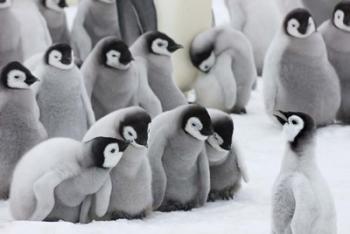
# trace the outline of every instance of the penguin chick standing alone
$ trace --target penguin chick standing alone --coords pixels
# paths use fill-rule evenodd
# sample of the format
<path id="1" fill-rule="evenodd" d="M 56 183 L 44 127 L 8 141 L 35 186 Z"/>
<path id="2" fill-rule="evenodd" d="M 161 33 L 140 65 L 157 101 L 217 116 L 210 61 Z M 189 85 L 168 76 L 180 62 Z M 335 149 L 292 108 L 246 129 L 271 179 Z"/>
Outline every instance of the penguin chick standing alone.
<path id="1" fill-rule="evenodd" d="M 349 124 L 350 122 L 350 70 L 349 66 L 350 56 L 350 47 L 349 43 L 350 39 L 350 1 L 343 1 L 336 6 L 334 10 L 333 17 L 331 20 L 325 22 L 320 28 L 321 33 L 322 33 L 325 40 L 328 52 L 328 56 L 330 61 L 334 67 L 339 77 L 341 86 L 341 105 L 338 114 L 338 119 L 343 122 Z"/>
<path id="2" fill-rule="evenodd" d="M 12 62 L 4 67 L 1 73 L 0 92 L 0 167 L 0 199 L 7 199 L 13 171 L 17 163 L 24 153 L 43 140 L 47 137 L 45 130 L 39 120 L 39 111 L 34 94 L 30 88 L 32 84 L 39 80 L 31 74 L 30 71 L 18 62 Z"/>
<path id="3" fill-rule="evenodd" d="M 70 38 L 67 21 L 66 15 L 64 9 L 64 8 L 68 6 L 66 2 L 66 0 L 41 0 L 39 4 L 39 9 L 45 19 L 47 23 L 50 34 L 52 38 L 53 43 L 65 43 L 69 44 L 70 42 Z"/>
<path id="4" fill-rule="evenodd" d="M 193 40 L 191 50 L 191 58 L 193 63 L 202 73 L 197 82 L 195 88 L 199 104 L 209 107 L 215 108 L 230 112 L 239 113 L 246 113 L 246 106 L 250 98 L 253 85 L 257 78 L 252 47 L 249 41 L 242 33 L 227 27 L 218 27 L 201 33 Z"/>
<path id="5" fill-rule="evenodd" d="M 273 112 L 280 109 L 306 113 L 313 117 L 317 125 L 325 125 L 330 124 L 335 120 L 340 104 L 340 89 L 338 77 L 333 67 L 329 62 L 326 47 L 322 37 L 320 33 L 316 31 L 316 27 L 311 15 L 306 9 L 296 9 L 289 13 L 286 17 L 283 25 L 283 29 L 277 34 L 269 49 L 266 59 L 265 68 L 263 73 L 264 85 L 264 96 L 267 113 L 272 116 Z"/>
<path id="6" fill-rule="evenodd" d="M 20 24 L 12 10 L 12 0 L 4 0 L 0 2 L 0 23 L 1 21 L 0 28 L 0 67 L 4 66 L 8 63 L 12 61 L 23 61 L 22 39 L 21 34 L 19 30 Z"/>
<path id="7" fill-rule="evenodd" d="M 203 206 L 207 200 L 210 189 L 210 178 L 208 160 L 205 152 L 204 141 L 213 133 L 211 121 L 209 114 L 204 108 L 196 105 L 183 105 L 171 111 L 166 112 L 156 117 L 153 121 L 150 128 L 149 149 L 148 156 L 150 160 L 152 170 L 153 207 L 155 210 L 159 209 L 160 211 L 189 210 L 195 207 Z"/>
<path id="8" fill-rule="evenodd" d="M 273 191 L 272 210 L 272 233 L 281 234 L 287 233 L 328 234 L 333 234 L 337 233 L 336 220 L 336 213 L 333 199 L 329 189 L 315 161 L 315 123 L 311 117 L 304 113 L 284 112 L 280 112 L 275 115 L 283 127 L 284 132 L 287 138 L 288 142 L 280 173 L 275 183 Z"/>
<path id="9" fill-rule="evenodd" d="M 156 31 L 154 32 L 149 32 L 144 34 L 138 38 L 131 48 L 131 52 L 136 58 L 140 57 L 147 67 L 147 71 L 149 84 L 155 94 L 161 102 L 163 111 L 171 110 L 181 105 L 187 104 L 187 101 L 185 97 L 178 87 L 177 87 L 173 78 L 173 66 L 171 56 L 172 53 L 183 47 L 178 44 L 168 36 L 160 32 Z"/>
<path id="10" fill-rule="evenodd" d="M 116 0 L 83 0 L 79 1 L 77 13 L 75 17 L 71 34 L 72 45 L 76 56 L 77 56 L 78 60 L 77 62 L 82 63 L 86 58 L 90 52 L 95 46 L 98 42 L 101 39 L 108 36 L 116 36 L 120 38 L 119 26 L 117 12 L 116 4 Z"/>
<path id="11" fill-rule="evenodd" d="M 88 94 L 91 99 L 92 105 L 97 119 L 98 119 L 116 110 L 131 106 L 141 106 L 154 117 L 162 112 L 160 102 L 149 86 L 147 78 L 147 70 L 142 61 L 134 60 L 126 44 L 114 37 L 108 37 L 101 40 L 92 51 L 84 63 L 81 70 L 83 74 Z"/>
<path id="12" fill-rule="evenodd" d="M 87 130 L 95 121 L 93 112 L 90 101 L 87 95 L 82 75 L 78 68 L 74 64 L 73 53 L 71 47 L 66 44 L 57 44 L 50 47 L 46 52 L 36 69 L 36 73 L 41 80 L 37 95 L 38 104 L 40 109 L 40 119 L 48 132 L 49 138 L 56 137 L 69 137 L 77 140 L 81 140 Z"/>
<path id="13" fill-rule="evenodd" d="M 69 209 L 73 210 L 69 216 L 55 216 L 56 218 L 74 222 L 78 219 L 80 215 L 79 202 L 83 201 L 85 197 L 91 193 L 96 192 L 100 195 L 96 200 L 103 202 L 103 206 L 107 208 L 111 189 L 104 189 L 100 193 L 98 185 L 101 185 L 100 180 L 104 181 L 108 179 L 110 169 L 117 165 L 122 156 L 122 153 L 128 145 L 124 142 L 116 139 L 99 137 L 87 143 L 83 144 L 72 139 L 64 138 L 59 138 L 51 139 L 38 145 L 28 152 L 18 164 L 15 170 L 13 182 L 11 186 L 10 205 L 11 213 L 16 220 L 29 220 L 33 221 L 54 220 L 52 217 L 47 219 L 53 211 L 55 215 L 55 210 L 59 204 L 65 203 L 72 204 L 77 203 L 76 207 L 72 205 L 65 208 L 64 215 L 69 214 Z M 71 183 L 73 177 L 81 177 L 82 173 L 87 181 L 85 184 L 79 183 Z M 60 185 L 68 183 L 65 187 L 67 190 L 60 191 Z M 85 171 L 89 171 L 96 172 L 88 177 Z M 76 190 L 82 186 L 83 190 Z"/>
<path id="14" fill-rule="evenodd" d="M 210 179 L 211 190 L 209 196 L 209 201 L 214 201 L 219 199 L 226 200 L 232 199 L 241 186 L 241 179 L 248 183 L 248 176 L 245 164 L 236 146 L 232 140 L 234 129 L 234 125 L 231 116 L 223 112 L 213 109 L 209 109 L 208 111 L 211 118 L 214 130 L 214 134 L 207 139 L 206 144 L 206 153 L 209 160 L 210 170 Z"/>

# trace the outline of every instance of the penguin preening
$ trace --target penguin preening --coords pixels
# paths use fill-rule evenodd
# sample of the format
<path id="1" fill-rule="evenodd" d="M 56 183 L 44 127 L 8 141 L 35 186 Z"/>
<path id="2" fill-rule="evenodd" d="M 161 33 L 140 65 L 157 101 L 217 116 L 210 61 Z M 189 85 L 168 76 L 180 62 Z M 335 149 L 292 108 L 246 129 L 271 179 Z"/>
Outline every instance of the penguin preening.
<path id="1" fill-rule="evenodd" d="M 120 38 L 120 33 L 116 5 L 116 0 L 83 0 L 79 1 L 78 10 L 74 20 L 71 36 L 72 46 L 74 50 L 75 54 L 77 58 L 77 63 L 80 64 L 86 59 L 90 52 L 101 39 L 108 36 L 115 36 Z"/>
<path id="2" fill-rule="evenodd" d="M 8 196 L 13 171 L 17 163 L 23 155 L 27 151 L 37 144 L 46 139 L 47 135 L 45 130 L 39 119 L 39 110 L 35 99 L 35 95 L 31 89 L 31 86 L 39 80 L 26 68 L 18 62 L 13 62 L 6 65 L 1 71 L 0 94 L 0 152 L 0 199 L 6 199 Z"/>
<path id="3" fill-rule="evenodd" d="M 211 120 L 209 115 L 205 108 L 195 105 L 183 105 L 156 117 L 151 124 L 150 131 L 148 157 L 150 161 L 152 172 L 153 208 L 160 211 L 189 210 L 193 208 L 203 206 L 207 200 L 210 189 L 210 178 L 208 161 L 204 147 L 205 141 L 213 132 Z"/>
<path id="4" fill-rule="evenodd" d="M 70 42 L 70 38 L 67 21 L 66 15 L 64 9 L 66 7 L 68 7 L 66 0 L 41 0 L 39 4 L 39 9 L 45 19 L 52 39 L 53 43 L 65 43 L 69 44 Z"/>
<path id="5" fill-rule="evenodd" d="M 147 68 L 148 81 L 151 88 L 160 101 L 162 106 L 163 111 L 167 111 L 188 103 L 184 95 L 176 85 L 173 76 L 173 65 L 171 57 L 173 53 L 182 48 L 182 46 L 178 44 L 171 38 L 165 34 L 157 31 L 146 33 L 139 37 L 130 49 L 132 54 L 135 58 L 139 57 L 139 60 L 145 64 Z"/>
<path id="6" fill-rule="evenodd" d="M 317 125 L 325 125 L 333 123 L 340 105 L 340 89 L 338 77 L 333 67 L 330 63 L 328 59 L 326 47 L 321 34 L 316 31 L 316 26 L 310 13 L 304 9 L 296 9 L 289 13 L 285 18 L 282 28 L 275 37 L 268 51 L 265 61 L 266 66 L 263 73 L 265 106 L 268 114 L 272 116 L 273 112 L 280 109 L 307 113 L 314 119 Z"/>
<path id="7" fill-rule="evenodd" d="M 206 107 L 215 108 L 228 112 L 241 113 L 246 113 L 246 106 L 250 98 L 253 85 L 257 78 L 254 60 L 253 51 L 249 41 L 242 33 L 228 27 L 217 27 L 201 33 L 196 36 L 193 40 L 190 53 L 192 62 L 201 72 L 195 84 L 196 98 L 198 103 Z M 208 93 L 208 88 L 212 91 Z"/>
<path id="8" fill-rule="evenodd" d="M 98 175 L 98 170 L 108 178 L 110 169 L 114 167 L 119 161 L 123 152 L 127 146 L 125 142 L 112 138 L 108 138 L 98 137 L 86 143 L 82 143 L 69 138 L 57 138 L 46 141 L 38 145 L 25 154 L 16 167 L 11 187 L 10 202 L 11 213 L 16 220 L 26 220 L 37 221 L 61 219 L 67 220 L 73 222 L 77 222 L 80 217 L 80 206 L 84 199 L 91 193 L 99 191 L 100 187 L 95 184 L 101 182 Z M 88 170 L 96 171 L 91 177 L 84 176 L 85 183 L 74 183 L 75 178 L 79 178 Z M 66 208 L 60 212 L 55 211 L 55 204 L 59 209 L 62 205 L 66 205 Z M 63 186 L 67 190 L 60 191 L 59 186 Z M 104 199 L 109 197 L 104 194 L 101 194 Z M 83 191 L 79 190 L 82 186 Z M 108 202 L 108 199 L 103 202 Z"/>
<path id="9" fill-rule="evenodd" d="M 350 57 L 350 48 L 349 44 L 350 36 L 350 1 L 341 1 L 334 9 L 333 17 L 320 26 L 320 30 L 324 38 L 327 47 L 328 55 L 329 60 L 334 67 L 339 77 L 341 90 L 341 104 L 340 108 L 338 112 L 337 119 L 347 124 L 350 123 L 350 98 L 349 94 L 350 76 L 350 69 L 348 64 Z"/>
<path id="10" fill-rule="evenodd" d="M 93 110 L 85 88 L 82 74 L 79 69 L 75 66 L 73 52 L 70 46 L 66 44 L 55 44 L 49 48 L 39 62 L 35 71 L 40 80 L 37 95 L 37 99 L 40 110 L 40 119 L 48 132 L 49 138 L 56 137 L 69 137 L 77 140 L 81 140 L 87 130 L 95 121 Z"/>
<path id="11" fill-rule="evenodd" d="M 280 111 L 275 113 L 276 118 L 283 126 L 283 130 L 288 142 L 285 153 L 280 172 L 273 188 L 272 213 L 272 233 L 300 233 L 317 234 L 321 233 L 328 234 L 332 234 L 337 233 L 336 220 L 336 213 L 333 199 L 330 191 L 315 161 L 315 143 L 316 124 L 312 118 L 308 114 L 293 112 L 284 112 Z"/>
<path id="12" fill-rule="evenodd" d="M 141 106 L 154 117 L 162 112 L 161 104 L 157 97 L 153 92 L 148 83 L 147 74 L 147 69 L 144 63 L 137 58 L 135 60 L 126 44 L 115 37 L 106 37 L 100 41 L 89 55 L 81 68 L 88 94 L 91 100 L 93 109 L 97 119 L 101 118 L 106 115 L 116 110 L 132 106 Z"/>

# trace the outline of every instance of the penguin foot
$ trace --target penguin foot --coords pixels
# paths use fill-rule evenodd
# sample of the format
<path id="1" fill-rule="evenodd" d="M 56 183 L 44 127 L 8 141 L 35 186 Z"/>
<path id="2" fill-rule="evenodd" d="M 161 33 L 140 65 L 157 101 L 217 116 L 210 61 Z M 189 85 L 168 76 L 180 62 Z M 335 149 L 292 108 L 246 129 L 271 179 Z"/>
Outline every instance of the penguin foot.
<path id="1" fill-rule="evenodd" d="M 126 219 L 128 220 L 141 219 L 145 218 L 147 216 L 147 212 L 146 211 L 142 211 L 141 213 L 135 215 L 131 215 L 125 212 L 121 211 L 114 211 L 111 215 L 111 220 Z"/>
<path id="2" fill-rule="evenodd" d="M 230 186 L 224 189 L 219 191 L 217 190 L 211 190 L 209 194 L 208 199 L 209 202 L 213 202 L 219 200 L 227 200 L 225 201 L 231 200 L 233 199 L 235 194 L 237 191 L 238 190 L 236 186 Z"/>
<path id="3" fill-rule="evenodd" d="M 175 201 L 170 201 L 172 200 L 168 201 L 163 205 L 159 208 L 159 211 L 165 212 L 180 211 L 190 211 L 194 208 L 196 207 L 196 203 L 193 201 L 187 203 L 183 203 Z"/>
<path id="4" fill-rule="evenodd" d="M 239 114 L 239 115 L 243 114 L 247 114 L 247 112 L 245 107 L 239 107 L 235 106 L 231 111 L 231 113 L 235 114 Z"/>

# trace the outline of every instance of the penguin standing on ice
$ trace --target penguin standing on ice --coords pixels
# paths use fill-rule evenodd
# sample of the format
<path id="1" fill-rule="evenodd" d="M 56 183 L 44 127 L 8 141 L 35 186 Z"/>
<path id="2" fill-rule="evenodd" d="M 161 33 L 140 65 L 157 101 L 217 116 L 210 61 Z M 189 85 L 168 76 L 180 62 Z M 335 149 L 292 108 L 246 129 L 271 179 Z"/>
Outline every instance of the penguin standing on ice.
<path id="1" fill-rule="evenodd" d="M 325 43 L 320 33 L 316 31 L 316 26 L 310 13 L 304 9 L 296 9 L 289 13 L 285 18 L 282 29 L 275 37 L 268 51 L 265 61 L 265 68 L 263 73 L 265 106 L 268 114 L 272 116 L 273 112 L 280 109 L 307 113 L 314 119 L 317 125 L 325 125 L 333 123 L 340 105 L 341 98 L 340 93 L 339 79 L 333 67 L 329 62 Z"/>
<path id="2" fill-rule="evenodd" d="M 280 111 L 274 114 L 283 127 L 283 131 L 288 141 L 280 172 L 274 186 L 272 202 L 272 233 L 281 234 L 287 233 L 328 234 L 333 234 L 337 233 L 336 220 L 336 213 L 333 199 L 330 191 L 315 161 L 315 141 L 316 125 L 313 119 L 308 115 L 303 113 L 287 112 Z"/>

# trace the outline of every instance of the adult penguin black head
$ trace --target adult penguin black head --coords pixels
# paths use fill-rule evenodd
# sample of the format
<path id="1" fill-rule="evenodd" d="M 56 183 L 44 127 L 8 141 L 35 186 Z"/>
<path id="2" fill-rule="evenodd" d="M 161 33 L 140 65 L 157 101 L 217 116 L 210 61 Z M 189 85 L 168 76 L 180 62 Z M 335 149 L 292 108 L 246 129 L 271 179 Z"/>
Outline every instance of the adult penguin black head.
<path id="1" fill-rule="evenodd" d="M 42 5 L 47 8 L 55 11 L 59 11 L 59 12 L 63 11 L 63 8 L 68 7 L 68 5 L 66 1 L 67 0 L 41 0 Z"/>
<path id="2" fill-rule="evenodd" d="M 348 32 L 350 32 L 350 1 L 343 1 L 336 5 L 336 6 L 333 13 L 333 18 L 332 23 L 333 21 L 334 26 L 341 30 Z"/>
<path id="3" fill-rule="evenodd" d="M 219 151 L 227 151 L 231 150 L 232 146 L 232 140 L 234 129 L 234 125 L 233 120 L 229 116 L 220 118 L 213 120 L 212 121 L 214 132 L 214 134 L 208 138 L 208 142 L 211 146 Z"/>
<path id="4" fill-rule="evenodd" d="M 274 114 L 277 119 L 283 126 L 284 132 L 290 145 L 293 150 L 297 152 L 302 151 L 304 146 L 310 142 L 313 138 L 316 130 L 316 126 L 315 122 L 312 117 L 304 113 L 296 112 L 287 112 L 279 111 Z"/>
<path id="5" fill-rule="evenodd" d="M 206 73 L 210 72 L 211 68 L 215 65 L 216 59 L 216 57 L 214 53 L 214 49 L 213 47 L 209 47 L 201 51 L 193 51 L 195 50 L 191 49 L 191 60 L 193 65 L 201 71 L 205 73 Z"/>
<path id="6" fill-rule="evenodd" d="M 148 114 L 144 111 L 137 111 L 137 112 L 130 114 L 129 114 L 125 116 L 123 122 L 122 120 L 120 124 L 119 131 L 120 135 L 128 142 L 130 142 L 132 146 L 139 147 L 147 147 L 148 137 L 148 133 L 149 125 L 151 122 L 151 118 L 149 114 Z"/>
<path id="7" fill-rule="evenodd" d="M 72 48 L 67 44 L 54 44 L 46 51 L 45 56 L 45 61 L 47 65 L 55 67 L 59 69 L 66 70 L 72 69 L 75 66 L 74 61 L 74 57 Z"/>
<path id="8" fill-rule="evenodd" d="M 214 133 L 211 119 L 206 109 L 198 105 L 188 105 L 188 106 L 184 111 L 182 119 L 182 128 L 186 133 L 199 140 L 204 141 L 210 136 Z"/>
<path id="9" fill-rule="evenodd" d="M 122 41 L 117 39 L 118 38 L 114 38 L 110 40 L 106 40 L 106 42 L 103 46 L 100 57 L 101 57 L 101 63 L 108 67 L 109 67 L 121 70 L 125 70 L 129 68 L 132 61 L 134 60 L 132 55 L 127 45 Z"/>
<path id="10" fill-rule="evenodd" d="M 178 44 L 171 38 L 167 35 L 158 31 L 153 31 L 155 32 L 148 33 L 146 38 L 149 51 L 154 54 L 160 55 L 164 55 L 169 56 L 173 53 L 179 49 L 183 48 L 183 46 Z"/>
<path id="11" fill-rule="evenodd" d="M 284 29 L 286 34 L 292 37 L 297 38 L 306 38 L 308 37 L 316 31 L 316 26 L 313 18 L 309 11 L 305 10 L 307 9 L 298 8 L 290 12 L 286 17 L 284 21 Z"/>
<path id="12" fill-rule="evenodd" d="M 40 80 L 39 79 L 32 75 L 32 73 L 25 67 L 20 63 L 18 62 L 11 62 L 4 67 L 1 72 L 1 81 L 4 86 L 9 89 L 30 89 L 30 86 L 36 82 Z"/>

